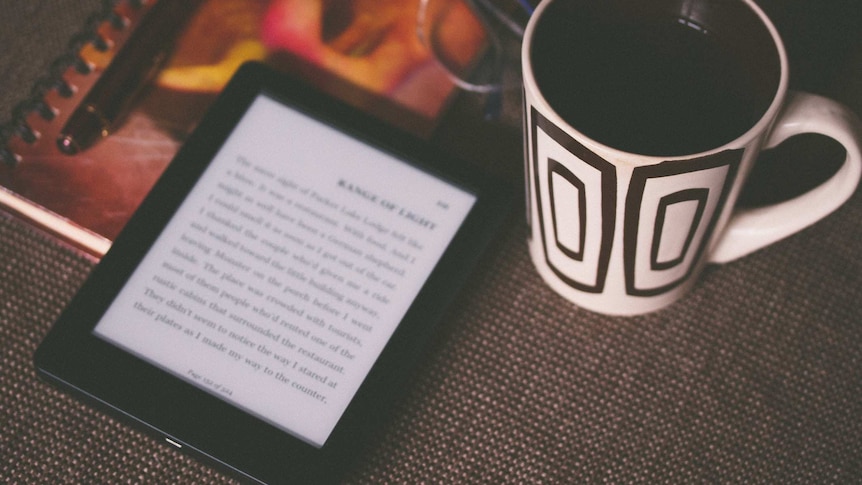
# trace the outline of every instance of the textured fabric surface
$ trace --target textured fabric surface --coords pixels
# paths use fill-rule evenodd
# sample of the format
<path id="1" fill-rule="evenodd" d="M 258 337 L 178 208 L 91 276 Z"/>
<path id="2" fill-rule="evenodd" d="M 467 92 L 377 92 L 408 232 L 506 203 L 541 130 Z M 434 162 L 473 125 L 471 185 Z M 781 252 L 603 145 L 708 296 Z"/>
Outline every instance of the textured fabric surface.
<path id="1" fill-rule="evenodd" d="M 472 280 L 471 286 L 451 312 L 391 421 L 348 478 L 356 483 L 481 482 L 533 483 L 599 481 L 623 482 L 762 481 L 774 483 L 851 482 L 862 477 L 859 465 L 862 453 L 862 373 L 860 361 L 862 311 L 858 306 L 862 268 L 854 252 L 862 235 L 862 224 L 847 225 L 845 219 L 862 217 L 862 199 L 856 197 L 849 207 L 806 234 L 740 262 L 712 269 L 686 301 L 658 314 L 626 319 L 604 317 L 569 307 L 540 282 L 525 254 L 522 227 L 515 222 Z M 14 482 L 96 481 L 205 482 L 222 478 L 217 474 L 37 380 L 30 361 L 37 343 L 88 272 L 93 262 L 12 220 L 0 219 L 0 256 L 5 277 L 1 283 L 0 344 L 0 476 Z"/>
<path id="2" fill-rule="evenodd" d="M 7 483 L 115 483 L 123 481 L 146 483 L 207 483 L 219 477 L 212 471 L 168 449 L 169 445 L 158 443 L 112 420 L 38 380 L 33 369 L 32 354 L 52 322 L 83 281 L 92 266 L 93 261 L 0 212 L 0 266 L 3 276 L 0 282 L 0 424 L 0 481 Z"/>
<path id="3" fill-rule="evenodd" d="M 862 190 L 849 203 L 812 228 L 734 263 L 708 269 L 687 299 L 661 312 L 634 318 L 611 318 L 573 308 L 542 283 L 527 256 L 522 206 L 517 204 L 506 227 L 447 316 L 387 426 L 381 430 L 345 478 L 349 483 L 497 483 L 668 482 L 853 483 L 862 479 L 862 353 Z M 32 352 L 95 262 L 7 215 L 0 218 L 0 483 L 221 483 L 230 479 L 51 387 L 37 378 L 32 367 Z M 43 64 L 55 51 L 48 48 L 0 56 L 0 74 L 26 59 Z M 70 2 L 36 1 L 3 6 L 30 14 L 30 22 L 46 22 L 38 9 L 69 8 Z M 0 92 L 3 107 L 28 92 L 21 81 L 16 88 Z M 101 4 L 92 0 L 76 6 L 70 18 L 81 18 Z M 40 28 L 15 25 L 21 33 L 39 37 Z M 0 20 L 0 30 L 8 37 L 11 19 Z M 503 172 L 518 175 L 516 161 Z"/>
<path id="4" fill-rule="evenodd" d="M 50 71 L 51 64 L 59 54 L 65 52 L 73 36 L 84 27 L 91 15 L 103 8 L 102 3 L 110 3 L 91 0 L 76 2 L 67 2 L 35 0 L 27 2 L 2 2 L 3 14 L 0 31 L 0 91 L 0 123 L 7 122 L 16 103 L 29 94 L 34 81 Z"/>

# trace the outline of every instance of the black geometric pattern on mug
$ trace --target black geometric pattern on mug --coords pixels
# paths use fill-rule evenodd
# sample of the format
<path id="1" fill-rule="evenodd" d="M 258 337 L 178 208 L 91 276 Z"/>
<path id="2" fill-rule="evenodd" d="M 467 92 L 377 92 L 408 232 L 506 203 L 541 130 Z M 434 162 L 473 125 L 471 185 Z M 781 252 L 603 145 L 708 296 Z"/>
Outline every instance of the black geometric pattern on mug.
<path id="1" fill-rule="evenodd" d="M 730 150 L 698 159 L 666 162 L 660 164 L 635 168 L 626 199 L 624 234 L 624 265 L 627 293 L 634 296 L 653 296 L 667 292 L 685 282 L 701 259 L 717 223 L 736 175 L 743 150 Z M 680 189 L 695 180 L 698 185 Z"/>
<path id="2" fill-rule="evenodd" d="M 558 249 L 572 259 L 578 261 L 583 261 L 587 227 L 587 212 L 586 189 L 585 183 L 553 158 L 548 158 L 548 179 L 547 183 L 549 190 L 554 238 Z M 558 200 L 569 207 L 557 207 Z"/>
<path id="3" fill-rule="evenodd" d="M 710 189 L 701 188 L 684 190 L 664 196 L 660 199 L 654 228 L 650 262 L 652 270 L 664 270 L 672 268 L 682 263 L 691 245 L 701 221 L 706 205 Z M 674 230 L 668 226 L 672 224 L 688 227 L 685 236 L 676 240 L 677 244 L 672 244 L 667 240 L 669 234 Z M 661 248 L 666 248 L 670 245 L 673 250 L 669 256 L 666 251 L 662 254 Z M 690 217 L 686 221 L 686 214 Z"/>
<path id="4" fill-rule="evenodd" d="M 533 188 L 538 217 L 538 223 L 547 266 L 567 285 L 584 292 L 599 293 L 603 291 L 607 276 L 615 228 L 617 187 L 615 167 L 576 141 L 532 108 L 530 112 Z M 553 157 L 545 152 L 554 152 Z M 543 205 L 538 200 L 547 201 Z"/>
<path id="5" fill-rule="evenodd" d="M 526 218 L 528 239 L 532 239 L 533 235 L 532 206 L 532 192 L 530 186 L 530 172 L 529 155 L 530 135 L 527 116 L 522 116 L 522 128 L 524 136 L 523 150 L 524 162 L 524 179 L 525 201 Z M 523 113 L 527 113 L 527 106 L 525 90 L 522 87 L 522 103 Z"/>

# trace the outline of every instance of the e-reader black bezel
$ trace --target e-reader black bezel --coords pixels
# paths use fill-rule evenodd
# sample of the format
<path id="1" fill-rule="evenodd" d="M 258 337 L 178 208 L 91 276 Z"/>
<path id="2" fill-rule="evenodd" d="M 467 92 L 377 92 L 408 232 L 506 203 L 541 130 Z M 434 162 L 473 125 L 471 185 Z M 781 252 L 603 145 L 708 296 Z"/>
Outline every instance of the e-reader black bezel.
<path id="1" fill-rule="evenodd" d="M 511 192 L 504 184 L 422 141 L 320 92 L 308 85 L 255 62 L 242 66 L 196 128 L 34 354 L 38 374 L 78 396 L 144 428 L 159 439 L 166 439 L 186 452 L 231 470 L 240 477 L 257 481 L 305 483 L 330 480 L 343 470 L 366 438 L 384 422 L 387 407 L 438 320 L 509 211 Z M 262 93 L 379 149 L 468 190 L 478 199 L 324 445 L 318 449 L 93 335 L 93 328 L 253 101 Z"/>

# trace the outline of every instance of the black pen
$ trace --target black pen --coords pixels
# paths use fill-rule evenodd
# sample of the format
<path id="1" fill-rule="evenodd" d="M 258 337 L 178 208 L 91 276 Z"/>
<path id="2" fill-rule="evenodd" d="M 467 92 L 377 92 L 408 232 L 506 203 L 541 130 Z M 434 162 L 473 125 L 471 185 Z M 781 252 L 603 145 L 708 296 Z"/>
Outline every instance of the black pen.
<path id="1" fill-rule="evenodd" d="M 87 148 L 112 131 L 128 112 L 139 93 L 155 76 L 167 58 L 179 34 L 202 0 L 158 0 L 144 16 L 140 23 L 114 57 L 104 72 L 69 118 L 60 133 L 57 144 L 61 152 L 71 155 Z"/>

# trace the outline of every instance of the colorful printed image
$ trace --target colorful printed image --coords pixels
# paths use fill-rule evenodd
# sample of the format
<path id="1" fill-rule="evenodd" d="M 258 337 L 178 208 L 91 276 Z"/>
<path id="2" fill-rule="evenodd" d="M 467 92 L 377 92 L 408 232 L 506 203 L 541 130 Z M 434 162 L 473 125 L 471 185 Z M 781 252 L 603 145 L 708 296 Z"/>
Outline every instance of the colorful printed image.
<path id="1" fill-rule="evenodd" d="M 453 85 L 417 34 L 418 0 L 218 0 L 205 3 L 181 40 L 170 66 L 159 77 L 159 85 L 166 88 L 217 93 L 241 63 L 247 60 L 261 60 L 277 66 L 286 62 L 281 55 L 288 53 L 373 93 L 381 94 L 428 118 L 437 116 L 453 89 Z M 446 19 L 451 41 L 459 44 L 458 50 L 467 61 L 479 53 L 483 40 L 482 29 L 463 3 L 453 1 Z"/>
<path id="2" fill-rule="evenodd" d="M 122 46 L 151 7 L 137 7 L 135 2 L 119 2 L 115 8 L 118 17 L 127 19 L 131 29 L 107 21 L 98 28 L 104 41 L 85 45 L 78 55 L 92 70 L 86 73 L 70 66 L 59 81 L 69 89 L 48 91 L 43 101 L 57 114 L 49 120 L 34 112 L 26 120 L 33 139 L 11 138 L 8 148 L 21 160 L 14 166 L 0 166 L 0 204 L 97 255 L 103 255 L 211 103 L 242 62 L 256 60 L 307 79 L 325 91 L 421 137 L 429 134 L 457 89 L 446 72 L 418 38 L 416 25 L 421 0 L 211 0 L 203 2 L 180 34 L 169 61 L 112 134 L 74 155 L 59 152 L 56 143 L 60 129 L 116 55 L 122 55 Z M 482 51 L 482 30 L 460 1 L 447 8 L 446 26 L 467 62 Z"/>

